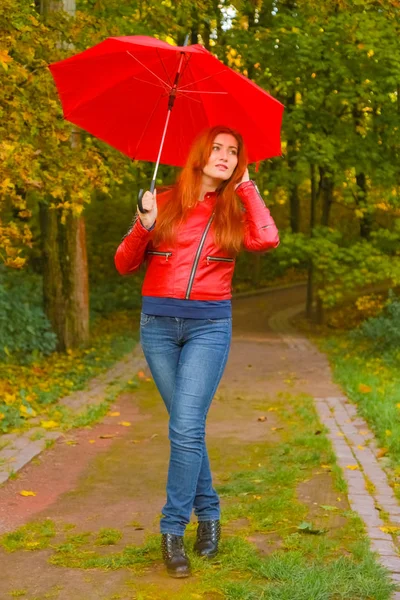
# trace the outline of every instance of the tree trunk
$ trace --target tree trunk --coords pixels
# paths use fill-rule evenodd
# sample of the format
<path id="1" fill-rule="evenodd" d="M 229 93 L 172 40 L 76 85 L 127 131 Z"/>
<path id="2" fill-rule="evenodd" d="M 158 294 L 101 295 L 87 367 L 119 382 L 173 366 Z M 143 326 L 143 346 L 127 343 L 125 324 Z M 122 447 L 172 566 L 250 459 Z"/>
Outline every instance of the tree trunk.
<path id="1" fill-rule="evenodd" d="M 76 347 L 86 343 L 89 337 L 89 294 L 85 231 L 85 223 L 82 217 L 78 218 L 68 215 L 65 224 L 61 223 L 59 212 L 55 209 L 51 209 L 46 203 L 40 203 L 40 220 L 42 240 L 43 264 L 43 291 L 45 311 L 58 338 L 58 350 L 64 350 Z"/>
<path id="2" fill-rule="evenodd" d="M 322 208 L 321 225 L 328 227 L 329 225 L 331 208 L 333 201 L 333 194 L 334 186 L 333 175 L 331 171 L 325 167 L 319 167 L 320 178 L 319 187 L 319 191 L 322 195 Z M 321 298 L 317 295 L 316 304 L 316 322 L 319 324 L 323 324 L 325 320 L 325 310 Z M 323 282 L 318 286 L 323 290 L 324 284 Z"/>
<path id="3" fill-rule="evenodd" d="M 356 196 L 356 202 L 357 206 L 363 207 L 367 207 L 367 189 L 366 178 L 365 173 L 357 173 L 356 176 L 357 187 L 358 189 Z M 372 226 L 372 215 L 367 211 L 360 219 L 360 235 L 362 238 L 369 239 L 371 234 Z"/>
<path id="4" fill-rule="evenodd" d="M 316 209 L 317 191 L 315 181 L 315 165 L 311 163 L 310 168 L 311 187 L 310 210 L 310 237 L 313 237 L 314 233 L 313 232 L 315 225 L 315 215 Z M 310 259 L 308 270 L 307 288 L 306 309 L 306 315 L 309 320 L 312 316 L 312 311 L 314 296 L 314 267 L 312 259 Z"/>
<path id="5" fill-rule="evenodd" d="M 45 311 L 58 338 L 58 346 L 60 350 L 70 349 L 87 343 L 89 338 L 89 316 L 88 271 L 85 230 L 85 223 L 83 217 L 74 217 L 71 213 L 67 215 L 65 223 L 61 223 L 60 212 L 44 202 L 40 204 L 40 217 L 43 257 L 43 291 Z M 44 17 L 50 12 L 63 8 L 71 14 L 75 13 L 75 0 L 41 0 L 41 10 Z M 80 142 L 80 133 L 73 130 L 70 141 L 72 147 L 77 147 Z"/>
<path id="6" fill-rule="evenodd" d="M 329 227 L 330 213 L 333 201 L 333 188 L 334 190 L 333 174 L 329 170 L 324 167 L 319 167 L 320 179 L 320 190 L 322 193 L 322 208 L 321 225 Z"/>
<path id="7" fill-rule="evenodd" d="M 367 208 L 367 186 L 365 172 L 360 172 L 356 173 L 357 191 L 356 190 L 355 201 L 358 208 Z M 369 239 L 372 228 L 372 216 L 368 211 L 360 217 L 360 237 Z M 356 133 L 358 133 L 358 127 L 362 126 L 363 116 L 362 112 L 355 104 L 352 111 Z"/>
<path id="8" fill-rule="evenodd" d="M 298 190 L 298 186 L 294 179 L 297 163 L 297 158 L 296 141 L 289 136 L 287 142 L 287 157 L 290 181 L 289 186 L 290 220 L 290 225 L 292 233 L 298 233 L 300 230 L 300 206 Z M 295 95 L 294 93 L 287 99 L 288 110 L 295 106 Z"/>
<path id="9" fill-rule="evenodd" d="M 63 344 L 63 323 L 65 320 L 65 304 L 62 281 L 63 281 L 60 259 L 59 234 L 59 222 L 57 212 L 49 209 L 45 203 L 41 202 L 39 208 L 42 248 L 43 291 L 44 307 L 45 312 L 49 319 L 53 330 L 57 336 L 58 340 L 58 350 L 66 348 Z"/>

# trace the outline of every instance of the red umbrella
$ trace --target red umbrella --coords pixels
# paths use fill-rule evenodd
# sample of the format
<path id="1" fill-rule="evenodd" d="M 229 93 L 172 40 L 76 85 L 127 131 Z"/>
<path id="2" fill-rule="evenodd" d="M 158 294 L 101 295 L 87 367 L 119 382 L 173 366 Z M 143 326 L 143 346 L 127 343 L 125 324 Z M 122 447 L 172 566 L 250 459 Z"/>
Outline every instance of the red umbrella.
<path id="1" fill-rule="evenodd" d="M 193 139 L 205 128 L 215 125 L 224 125 L 239 131 L 243 135 L 251 163 L 281 154 L 280 133 L 283 105 L 250 80 L 226 66 L 199 44 L 180 47 L 146 36 L 128 36 L 108 39 L 85 51 L 62 61 L 49 65 L 56 84 L 66 119 L 116 148 L 134 160 L 157 161 L 156 171 L 159 163 L 180 166 L 184 165 Z"/>

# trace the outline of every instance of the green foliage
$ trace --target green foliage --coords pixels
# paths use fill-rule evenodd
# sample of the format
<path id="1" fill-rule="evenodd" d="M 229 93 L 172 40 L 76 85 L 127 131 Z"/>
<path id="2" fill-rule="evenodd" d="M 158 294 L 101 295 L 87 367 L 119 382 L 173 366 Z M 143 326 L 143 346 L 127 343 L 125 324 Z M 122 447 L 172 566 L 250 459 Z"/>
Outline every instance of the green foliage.
<path id="1" fill-rule="evenodd" d="M 43 311 L 41 304 L 41 294 L 40 277 L 24 273 L 8 272 L 3 268 L 0 273 L 0 359 L 16 361 L 26 363 L 49 354 L 55 350 L 57 340 L 48 320 Z"/>
<path id="2" fill-rule="evenodd" d="M 352 337 L 357 340 L 367 339 L 370 343 L 372 352 L 380 352 L 389 353 L 400 349 L 400 298 L 396 296 L 391 289 L 389 293 L 389 298 L 382 313 L 375 317 L 370 318 L 363 322 L 359 328 L 353 332 Z"/>
<path id="3" fill-rule="evenodd" d="M 47 548 L 56 534 L 55 523 L 48 519 L 42 522 L 30 523 L 21 527 L 16 531 L 3 535 L 0 539 L 0 544 L 7 552 L 14 552 L 20 550 L 25 550 L 29 551 Z"/>
<path id="4" fill-rule="evenodd" d="M 7 432 L 14 428 L 29 428 L 31 417 L 39 416 L 53 427 L 63 428 L 76 427 L 85 427 L 105 414 L 108 403 L 114 398 L 115 389 L 107 390 L 106 401 L 98 406 L 91 407 L 84 413 L 73 418 L 69 412 L 54 405 L 58 399 L 84 387 L 87 381 L 110 367 L 123 356 L 129 353 L 137 340 L 138 316 L 130 314 L 116 314 L 106 319 L 98 319 L 93 325 L 92 345 L 88 348 L 79 348 L 66 354 L 55 352 L 47 357 L 39 358 L 30 364 L 23 365 L 10 363 L 0 363 L 0 431 Z"/>
<path id="5" fill-rule="evenodd" d="M 367 285 L 383 282 L 390 282 L 394 285 L 400 284 L 400 266 L 399 235 L 395 232 L 378 231 L 368 240 L 363 239 L 354 241 L 346 239 L 339 231 L 324 227 L 319 227 L 314 229 L 314 237 L 309 237 L 302 233 L 296 234 L 283 232 L 281 244 L 273 254 L 276 259 L 283 268 L 295 265 L 303 269 L 312 263 L 314 270 L 314 276 L 318 289 L 318 294 L 325 307 L 332 307 L 344 299 L 344 295 Z"/>

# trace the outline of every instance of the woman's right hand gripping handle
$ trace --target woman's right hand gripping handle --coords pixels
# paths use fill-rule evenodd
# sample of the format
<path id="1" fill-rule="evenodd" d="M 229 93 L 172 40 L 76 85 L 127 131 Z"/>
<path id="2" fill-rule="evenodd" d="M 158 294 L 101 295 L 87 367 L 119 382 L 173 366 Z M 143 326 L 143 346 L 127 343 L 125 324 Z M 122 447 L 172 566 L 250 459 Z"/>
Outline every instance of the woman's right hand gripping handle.
<path id="1" fill-rule="evenodd" d="M 138 208 L 138 212 L 140 220 L 143 226 L 147 229 L 151 229 L 155 223 L 157 216 L 157 211 L 156 190 L 154 190 L 154 194 L 147 190 L 144 194 L 142 198 L 142 207 L 146 212 L 142 213 Z"/>

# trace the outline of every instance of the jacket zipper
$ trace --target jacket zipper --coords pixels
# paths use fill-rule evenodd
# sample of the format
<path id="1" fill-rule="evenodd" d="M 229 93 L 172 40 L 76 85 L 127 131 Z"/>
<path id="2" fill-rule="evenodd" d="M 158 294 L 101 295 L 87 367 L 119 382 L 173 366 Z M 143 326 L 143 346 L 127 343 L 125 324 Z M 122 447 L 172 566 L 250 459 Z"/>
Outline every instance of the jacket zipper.
<path id="1" fill-rule="evenodd" d="M 161 256 L 165 256 L 166 258 L 166 263 L 171 255 L 172 257 L 172 252 L 168 252 L 152 251 L 148 251 L 147 254 Z"/>
<path id="2" fill-rule="evenodd" d="M 195 257 L 192 267 L 189 279 L 188 285 L 185 296 L 185 299 L 189 299 L 194 280 L 195 274 L 199 261 L 201 252 L 203 248 L 207 234 L 210 228 L 212 221 L 214 217 L 214 212 L 210 218 L 202 235 Z"/>
<path id="3" fill-rule="evenodd" d="M 208 265 L 210 261 L 214 261 L 229 262 L 233 262 L 234 259 L 233 258 L 219 257 L 208 256 L 206 257 L 207 261 L 207 263 Z"/>

